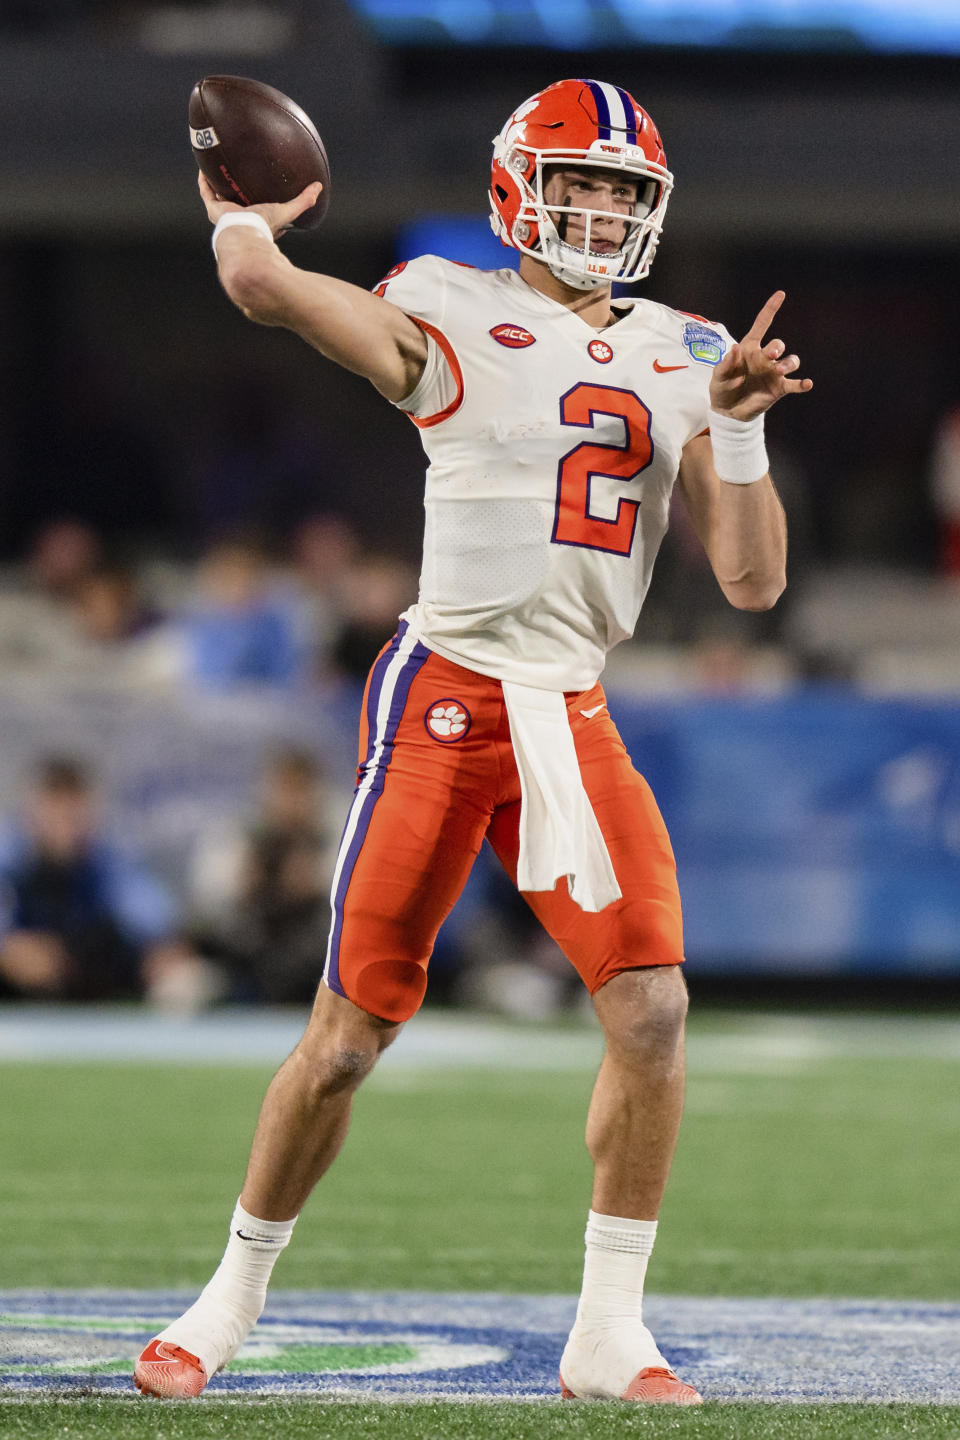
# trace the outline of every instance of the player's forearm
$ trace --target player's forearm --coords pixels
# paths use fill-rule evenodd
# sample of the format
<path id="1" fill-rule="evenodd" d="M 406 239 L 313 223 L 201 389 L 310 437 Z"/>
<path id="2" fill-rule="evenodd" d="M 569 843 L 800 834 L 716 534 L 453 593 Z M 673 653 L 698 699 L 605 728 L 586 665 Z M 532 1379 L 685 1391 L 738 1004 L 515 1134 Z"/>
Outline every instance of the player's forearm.
<path id="1" fill-rule="evenodd" d="M 275 244 L 252 228 L 238 226 L 222 233 L 215 242 L 219 281 L 228 296 L 247 318 L 265 325 L 280 325 L 283 269 L 292 267 Z"/>
<path id="2" fill-rule="evenodd" d="M 769 475 L 752 484 L 740 485 L 721 482 L 715 496 L 708 533 L 703 539 L 714 572 L 726 598 L 737 608 L 748 610 L 765 610 L 772 607 L 784 590 L 787 541 L 785 514 Z"/>

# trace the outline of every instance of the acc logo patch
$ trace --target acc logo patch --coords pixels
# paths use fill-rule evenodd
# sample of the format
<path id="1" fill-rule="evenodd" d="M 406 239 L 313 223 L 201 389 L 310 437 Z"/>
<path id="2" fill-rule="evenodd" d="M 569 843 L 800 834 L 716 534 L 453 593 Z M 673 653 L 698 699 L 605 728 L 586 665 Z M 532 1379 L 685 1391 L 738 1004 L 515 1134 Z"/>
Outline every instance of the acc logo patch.
<path id="1" fill-rule="evenodd" d="M 706 324 L 698 323 L 688 323 L 684 328 L 682 339 L 683 343 L 694 360 L 714 366 L 723 358 L 727 347 L 723 337 L 715 330 Z"/>
<path id="2" fill-rule="evenodd" d="M 597 362 L 603 364 L 610 363 L 614 357 L 612 347 L 606 342 L 600 339 L 595 338 L 588 343 L 587 350 L 591 357 Z"/>
<path id="3" fill-rule="evenodd" d="M 431 737 L 441 743 L 448 744 L 461 740 L 467 733 L 471 724 L 471 718 L 466 706 L 452 698 L 446 697 L 432 703 L 424 717 L 425 726 Z"/>
<path id="4" fill-rule="evenodd" d="M 525 348 L 536 343 L 536 337 L 530 332 L 524 328 L 513 324 L 500 324 L 490 329 L 489 333 L 495 341 L 508 348 Z"/>

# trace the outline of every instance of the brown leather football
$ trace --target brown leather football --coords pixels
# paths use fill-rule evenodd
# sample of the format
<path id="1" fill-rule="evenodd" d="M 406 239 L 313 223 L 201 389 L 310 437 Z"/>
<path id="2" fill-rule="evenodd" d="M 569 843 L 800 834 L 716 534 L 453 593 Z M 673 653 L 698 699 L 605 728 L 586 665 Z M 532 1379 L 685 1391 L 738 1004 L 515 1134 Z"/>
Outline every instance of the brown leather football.
<path id="1" fill-rule="evenodd" d="M 324 186 L 317 203 L 293 222 L 297 228 L 310 228 L 320 223 L 328 207 L 330 192 L 330 170 L 323 142 L 307 114 L 283 93 L 262 82 L 243 77 L 220 75 L 200 79 L 191 92 L 188 111 L 191 143 L 197 164 L 219 196 L 243 205 L 290 201 L 312 182 L 320 180 Z"/>

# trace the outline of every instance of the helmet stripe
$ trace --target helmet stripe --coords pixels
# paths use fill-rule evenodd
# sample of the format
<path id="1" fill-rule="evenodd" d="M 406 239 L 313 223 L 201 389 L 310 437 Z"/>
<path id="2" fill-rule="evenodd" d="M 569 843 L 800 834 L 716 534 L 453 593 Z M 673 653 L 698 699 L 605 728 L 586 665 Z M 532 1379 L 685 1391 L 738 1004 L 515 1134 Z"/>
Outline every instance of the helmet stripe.
<path id="1" fill-rule="evenodd" d="M 611 129 L 623 132 L 624 143 L 639 144 L 636 116 L 633 102 L 628 92 L 607 82 L 587 81 L 596 101 L 598 116 L 598 133 L 600 139 L 621 138 L 611 135 Z"/>
<path id="2" fill-rule="evenodd" d="M 626 143 L 637 145 L 639 141 L 634 104 L 628 92 L 616 86 L 618 96 L 622 102 L 624 109 L 626 136 Z"/>
<path id="3" fill-rule="evenodd" d="M 622 96 L 623 92 L 613 85 L 606 82 L 597 82 L 604 93 L 607 104 L 608 122 L 613 130 L 623 130 L 629 122 L 624 112 Z M 605 138 L 620 138 L 609 136 Z"/>
<path id="4" fill-rule="evenodd" d="M 599 139 L 609 140 L 611 136 L 611 117 L 607 92 L 614 87 L 605 86 L 602 82 L 586 81 L 596 102 Z"/>

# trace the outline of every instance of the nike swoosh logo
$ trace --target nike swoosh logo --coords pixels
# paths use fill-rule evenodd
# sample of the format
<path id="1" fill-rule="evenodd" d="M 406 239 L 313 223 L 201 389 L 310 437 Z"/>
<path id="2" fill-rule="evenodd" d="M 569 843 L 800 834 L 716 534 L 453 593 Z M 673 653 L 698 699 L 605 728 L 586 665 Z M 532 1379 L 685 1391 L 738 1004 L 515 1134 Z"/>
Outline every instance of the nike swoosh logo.
<path id="1" fill-rule="evenodd" d="M 153 1340 L 138 1359 L 142 1362 L 148 1362 L 166 1364 L 175 1364 L 180 1357 L 178 1348 L 173 1347 L 167 1342 Z"/>
<path id="2" fill-rule="evenodd" d="M 278 1239 L 269 1237 L 259 1236 L 252 1236 L 245 1234 L 238 1228 L 235 1233 L 241 1240 L 248 1241 L 252 1241 L 258 1243 L 274 1244 L 281 1243 Z"/>
<path id="3" fill-rule="evenodd" d="M 583 710 L 580 711 L 581 715 L 588 719 L 592 718 L 600 711 L 605 708 L 603 703 L 589 709 Z"/>
<path id="4" fill-rule="evenodd" d="M 667 373 L 684 369 L 689 368 L 689 364 L 677 365 L 661 365 L 658 360 L 654 359 L 653 364 L 653 368 L 656 373 Z"/>

